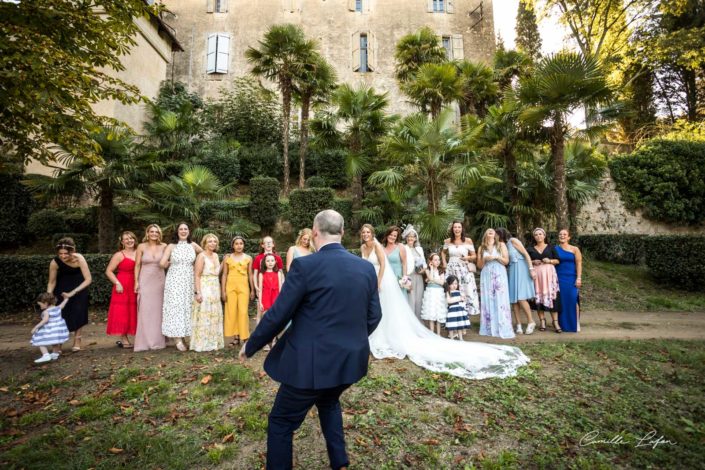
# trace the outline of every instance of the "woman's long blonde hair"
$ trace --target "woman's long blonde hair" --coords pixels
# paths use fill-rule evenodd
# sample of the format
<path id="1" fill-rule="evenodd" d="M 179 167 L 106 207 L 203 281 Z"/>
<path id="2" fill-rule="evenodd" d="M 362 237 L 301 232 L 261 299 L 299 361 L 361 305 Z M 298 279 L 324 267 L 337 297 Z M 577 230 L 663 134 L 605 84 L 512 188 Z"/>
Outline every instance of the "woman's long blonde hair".
<path id="1" fill-rule="evenodd" d="M 312 253 L 314 252 L 313 248 L 312 237 L 312 230 L 308 228 L 304 228 L 299 231 L 294 245 L 298 247 L 301 246 L 301 240 L 304 236 L 308 235 L 309 239 L 309 243 L 308 250 Z"/>
<path id="2" fill-rule="evenodd" d="M 160 244 L 162 243 L 162 239 L 163 235 L 161 227 L 158 225 L 153 223 L 153 224 L 148 225 L 145 230 L 145 235 L 142 240 L 142 242 L 148 242 L 149 240 L 149 232 L 151 228 L 156 228 L 159 234 L 159 237 L 157 243 Z"/>
<path id="3" fill-rule="evenodd" d="M 495 234 L 495 246 L 499 251 L 499 242 L 497 239 L 496 231 L 492 228 L 488 228 L 484 233 L 482 239 L 479 251 L 478 256 L 481 256 L 484 252 L 488 250 L 488 246 L 486 242 L 487 241 L 488 233 L 491 229 Z"/>

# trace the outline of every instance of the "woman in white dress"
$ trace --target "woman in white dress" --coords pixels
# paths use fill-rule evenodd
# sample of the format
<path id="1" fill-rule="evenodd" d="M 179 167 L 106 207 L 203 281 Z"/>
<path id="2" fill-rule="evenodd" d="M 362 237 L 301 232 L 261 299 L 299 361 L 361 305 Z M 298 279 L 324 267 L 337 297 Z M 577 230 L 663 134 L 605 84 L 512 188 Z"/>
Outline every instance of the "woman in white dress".
<path id="1" fill-rule="evenodd" d="M 452 275 L 459 279 L 460 289 L 465 295 L 466 299 L 465 305 L 468 315 L 478 315 L 480 312 L 479 305 L 479 301 L 474 273 L 476 270 L 475 262 L 477 258 L 472 240 L 466 236 L 462 222 L 458 221 L 454 221 L 451 225 L 450 232 L 450 237 L 444 241 L 443 251 L 441 253 L 442 265 L 445 270 L 446 279 Z"/>
<path id="2" fill-rule="evenodd" d="M 376 359 L 407 357 L 416 364 L 431 371 L 448 373 L 459 377 L 477 379 L 493 377 L 506 377 L 515 375 L 519 367 L 528 364 L 529 360 L 518 348 L 514 347 L 473 342 L 455 341 L 439 337 L 425 327 L 418 319 L 412 311 L 392 272 L 385 268 L 386 260 L 383 252 L 374 239 L 374 232 L 371 226 L 367 225 L 361 229 L 362 246 L 361 251 L 363 258 L 372 263 L 378 274 L 380 288 L 379 293 L 382 315 L 382 320 L 369 339 L 371 352 Z"/>
<path id="3" fill-rule="evenodd" d="M 418 318 L 421 318 L 422 302 L 424 295 L 424 282 L 423 273 L 427 266 L 425 260 L 423 249 L 420 244 L 418 238 L 418 234 L 412 225 L 408 225 L 402 233 L 402 238 L 405 242 L 406 256 L 407 265 L 406 272 L 411 281 L 412 287 L 408 294 L 408 298 L 410 306 Z"/>

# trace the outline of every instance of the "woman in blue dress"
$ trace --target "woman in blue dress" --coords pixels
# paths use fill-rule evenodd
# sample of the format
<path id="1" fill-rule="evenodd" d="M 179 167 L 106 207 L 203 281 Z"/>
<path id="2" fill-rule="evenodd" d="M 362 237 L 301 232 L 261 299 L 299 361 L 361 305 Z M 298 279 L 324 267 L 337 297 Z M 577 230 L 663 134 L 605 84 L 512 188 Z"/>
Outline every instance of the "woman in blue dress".
<path id="1" fill-rule="evenodd" d="M 390 268 L 399 281 L 405 274 L 407 264 L 406 255 L 406 249 L 399 243 L 401 240 L 401 229 L 396 226 L 390 226 L 384 236 L 382 243 L 384 247 L 384 251 L 388 259 Z"/>
<path id="2" fill-rule="evenodd" d="M 506 266 L 510 263 L 506 245 L 497 239 L 495 231 L 491 228 L 486 231 L 482 239 L 482 243 L 477 255 L 477 266 L 482 269 L 480 287 L 480 307 L 481 311 L 479 335 L 493 336 L 510 339 L 515 337 L 512 325 L 512 319 L 509 298 L 509 292 Z"/>
<path id="3" fill-rule="evenodd" d="M 558 235 L 559 245 L 555 248 L 561 263 L 556 266 L 561 298 L 561 306 L 558 317 L 559 322 L 559 326 L 554 325 L 557 331 L 576 332 L 580 331 L 579 316 L 580 316 L 579 307 L 579 289 L 582 285 L 581 279 L 582 269 L 582 256 L 578 247 L 569 244 L 570 238 L 570 232 L 566 229 L 561 229 Z"/>
<path id="4" fill-rule="evenodd" d="M 510 232 L 503 228 L 498 228 L 496 231 L 499 241 L 506 244 L 509 258 L 508 273 L 509 296 L 514 318 L 516 322 L 516 334 L 523 334 L 523 331 L 520 318 L 520 310 L 523 310 L 527 320 L 526 334 L 532 334 L 536 326 L 533 319 L 529 301 L 535 299 L 535 290 L 534 286 L 535 270 L 531 262 L 530 256 L 520 240 L 512 237 Z"/>

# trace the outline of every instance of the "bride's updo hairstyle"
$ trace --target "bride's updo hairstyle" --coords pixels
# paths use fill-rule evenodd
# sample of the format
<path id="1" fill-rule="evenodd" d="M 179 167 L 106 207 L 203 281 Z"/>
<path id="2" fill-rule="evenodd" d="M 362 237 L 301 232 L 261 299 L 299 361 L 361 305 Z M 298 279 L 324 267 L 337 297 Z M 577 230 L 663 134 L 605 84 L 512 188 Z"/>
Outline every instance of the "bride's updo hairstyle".
<path id="1" fill-rule="evenodd" d="M 359 233 L 360 237 L 362 236 L 362 231 L 365 229 L 369 229 L 374 239 L 375 235 L 376 236 L 374 227 L 371 224 L 367 223 L 361 226 Z"/>

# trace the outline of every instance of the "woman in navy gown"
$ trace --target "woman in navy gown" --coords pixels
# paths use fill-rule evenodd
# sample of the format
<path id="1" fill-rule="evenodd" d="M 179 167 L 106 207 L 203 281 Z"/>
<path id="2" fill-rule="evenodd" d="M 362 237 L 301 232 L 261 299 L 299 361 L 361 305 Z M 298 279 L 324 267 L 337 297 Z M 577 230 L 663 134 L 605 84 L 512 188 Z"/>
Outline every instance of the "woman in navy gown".
<path id="1" fill-rule="evenodd" d="M 562 326 L 562 331 L 571 332 L 580 332 L 579 313 L 579 289 L 582 285 L 581 279 L 582 267 L 582 256 L 578 247 L 569 244 L 570 238 L 570 232 L 566 229 L 561 229 L 558 236 L 559 244 L 556 249 L 560 262 L 556 267 L 556 271 L 558 278 L 561 300 L 561 305 L 558 317 L 559 323 L 558 332 Z"/>

